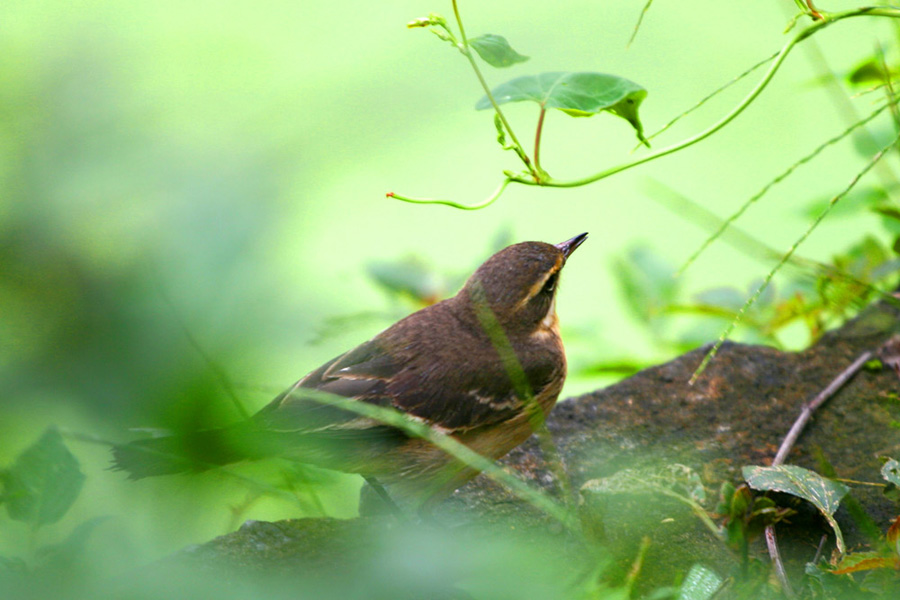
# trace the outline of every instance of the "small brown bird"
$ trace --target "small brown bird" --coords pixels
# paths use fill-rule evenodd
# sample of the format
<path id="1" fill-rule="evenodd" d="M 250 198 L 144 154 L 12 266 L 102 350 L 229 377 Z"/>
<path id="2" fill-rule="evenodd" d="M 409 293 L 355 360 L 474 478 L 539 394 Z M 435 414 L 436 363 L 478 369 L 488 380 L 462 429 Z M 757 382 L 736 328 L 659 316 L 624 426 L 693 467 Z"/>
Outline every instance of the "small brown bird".
<path id="1" fill-rule="evenodd" d="M 497 460 L 532 435 L 536 414 L 539 421 L 552 409 L 566 377 L 566 361 L 554 305 L 559 275 L 568 258 L 587 237 L 586 233 L 556 245 L 539 242 L 518 243 L 501 250 L 479 267 L 456 296 L 415 312 L 368 341 L 311 372 L 245 422 L 221 429 L 200 431 L 192 434 L 142 440 L 114 447 L 115 468 L 126 470 L 133 479 L 208 468 L 243 460 L 275 455 L 336 470 L 362 474 L 382 494 L 379 481 L 388 485 L 391 496 L 414 508 L 426 509 L 478 473 L 431 444 L 399 429 L 335 406 L 314 401 L 304 390 L 317 390 L 358 401 L 395 409 L 453 438 L 482 455 Z"/>

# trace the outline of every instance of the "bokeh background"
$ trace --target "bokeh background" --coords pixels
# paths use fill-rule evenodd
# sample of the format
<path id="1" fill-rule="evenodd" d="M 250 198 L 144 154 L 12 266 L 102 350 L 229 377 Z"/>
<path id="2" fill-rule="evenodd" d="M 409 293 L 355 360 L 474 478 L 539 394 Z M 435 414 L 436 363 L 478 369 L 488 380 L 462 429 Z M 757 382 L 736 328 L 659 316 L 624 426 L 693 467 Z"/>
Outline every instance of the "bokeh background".
<path id="1" fill-rule="evenodd" d="M 354 515 L 359 479 L 307 468 L 291 473 L 316 491 L 297 490 L 293 501 L 258 494 L 246 481 L 225 474 L 132 483 L 110 470 L 106 442 L 133 439 L 133 429 L 215 426 L 257 409 L 300 376 L 416 308 L 372 277 L 406 261 L 422 265 L 434 294 L 446 295 L 500 244 L 526 240 L 558 242 L 586 230 L 591 236 L 566 269 L 558 306 L 573 373 L 563 395 L 572 396 L 609 381 L 588 374 L 593 363 L 667 358 L 631 309 L 613 268 L 632 248 L 648 247 L 676 268 L 707 235 L 689 219 L 665 209 L 653 195 L 661 183 L 724 217 L 794 161 L 849 125 L 847 101 L 865 115 L 878 94 L 837 101 L 821 80 L 830 70 L 842 77 L 895 32 L 866 18 L 844 21 L 793 52 L 764 95 L 724 131 L 689 149 L 583 188 L 559 190 L 511 186 L 497 203 L 477 213 L 387 200 L 386 191 L 476 204 L 492 192 L 505 169 L 518 169 L 514 154 L 498 148 L 491 115 L 472 108 L 482 93 L 464 57 L 426 31 L 404 27 L 409 20 L 435 12 L 451 16 L 449 1 L 404 0 L 374 3 L 254 2 L 12 2 L 0 5 L 0 465 L 7 465 L 50 424 L 60 426 L 87 476 L 85 490 L 64 520 L 41 531 L 41 544 L 63 537 L 77 524 L 97 515 L 112 516 L 96 533 L 105 552 L 149 559 L 227 531 L 247 518 L 274 519 L 307 514 Z M 531 61 L 503 71 L 483 67 L 492 85 L 520 75 L 556 70 L 608 72 L 635 80 L 650 91 L 640 114 L 649 133 L 781 46 L 794 3 L 787 0 L 742 5 L 694 0 L 653 3 L 632 46 L 626 46 L 644 3 L 495 1 L 461 3 L 468 34 L 499 33 Z M 865 159 L 849 140 L 830 150 L 771 192 L 739 225 L 776 249 L 786 249 L 810 223 L 810 206 L 821 206 L 861 168 Z M 541 164 L 554 176 L 573 179 L 629 159 L 636 140 L 627 122 L 607 114 L 581 120 L 553 112 L 546 121 Z M 770 267 L 719 243 L 686 272 L 681 284 L 694 291 L 726 286 L 745 289 Z M 878 225 L 874 216 L 850 212 L 827 219 L 802 247 L 801 254 L 824 260 Z M 752 75 L 653 142 L 659 148 L 687 137 L 719 119 L 757 81 Z M 21 555 L 30 532 L 1 514 L 0 554 Z M 536 107 L 522 104 L 506 109 L 523 142 L 533 137 Z M 282 485 L 285 465 L 246 466 L 243 477 Z M 883 119 L 870 128 L 877 138 L 890 128 Z M 784 343 L 803 345 L 799 332 Z M 832 2 L 832 11 L 856 4 Z"/>

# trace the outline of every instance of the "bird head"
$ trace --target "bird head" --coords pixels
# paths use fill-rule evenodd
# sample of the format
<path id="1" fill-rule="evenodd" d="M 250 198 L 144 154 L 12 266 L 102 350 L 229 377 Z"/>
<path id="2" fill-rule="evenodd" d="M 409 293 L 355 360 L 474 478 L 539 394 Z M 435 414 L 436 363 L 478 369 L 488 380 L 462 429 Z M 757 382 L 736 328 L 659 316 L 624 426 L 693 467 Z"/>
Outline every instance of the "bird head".
<path id="1" fill-rule="evenodd" d="M 498 322 L 508 334 L 517 333 L 531 333 L 539 329 L 542 324 L 555 327 L 555 294 L 560 273 L 568 258 L 588 236 L 584 233 L 556 245 L 539 242 L 526 242 L 512 245 L 491 256 L 468 280 L 461 293 L 469 298 L 477 310 L 479 303 L 489 308 Z"/>

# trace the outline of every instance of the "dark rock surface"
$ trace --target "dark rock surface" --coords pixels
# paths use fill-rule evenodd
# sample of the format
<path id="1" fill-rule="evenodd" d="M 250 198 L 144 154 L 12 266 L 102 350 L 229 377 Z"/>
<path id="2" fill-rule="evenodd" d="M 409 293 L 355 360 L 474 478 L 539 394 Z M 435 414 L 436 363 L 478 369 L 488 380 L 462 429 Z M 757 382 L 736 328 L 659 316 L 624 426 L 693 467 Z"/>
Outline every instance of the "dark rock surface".
<path id="1" fill-rule="evenodd" d="M 864 350 L 877 350 L 898 328 L 898 310 L 881 303 L 803 352 L 791 353 L 760 346 L 727 343 L 694 386 L 686 383 L 706 352 L 704 348 L 639 373 L 613 386 L 558 404 L 547 421 L 575 490 L 591 479 L 609 476 L 623 469 L 679 463 L 695 469 L 712 495 L 723 481 L 741 482 L 741 466 L 769 464 L 804 403 L 812 398 Z M 786 462 L 821 471 L 823 457 L 840 478 L 880 483 L 881 456 L 900 456 L 900 400 L 900 380 L 892 369 L 862 370 L 816 413 Z M 277 523 L 249 523 L 236 532 L 178 555 L 189 564 L 226 565 L 228 573 L 330 570 L 378 544 L 378 535 L 398 525 L 385 518 L 364 518 L 348 521 L 309 519 Z M 582 501 L 582 512 L 590 513 L 589 537 L 612 549 L 623 570 L 630 565 L 644 536 L 651 540 L 643 571 L 661 573 L 656 585 L 672 583 L 672 574 L 699 562 L 724 574 L 737 561 L 683 504 L 671 499 L 621 495 L 600 503 Z M 476 544 L 467 536 L 496 527 L 517 530 L 529 546 L 543 544 L 548 538 L 562 543 L 554 558 L 564 561 L 586 556 L 583 542 L 565 533 L 562 527 L 482 475 L 448 498 L 437 517 L 445 525 L 427 529 L 426 536 L 445 536 L 450 529 L 459 534 L 453 543 Z M 798 515 L 777 530 L 790 566 L 795 572 L 812 559 L 827 527 L 812 507 L 796 501 Z M 556 494 L 557 486 L 533 438 L 502 461 L 521 476 Z M 880 487 L 855 485 L 852 494 L 882 532 L 897 515 L 897 505 L 884 497 Z M 842 506 L 837 516 L 850 548 L 867 542 L 859 522 Z"/>

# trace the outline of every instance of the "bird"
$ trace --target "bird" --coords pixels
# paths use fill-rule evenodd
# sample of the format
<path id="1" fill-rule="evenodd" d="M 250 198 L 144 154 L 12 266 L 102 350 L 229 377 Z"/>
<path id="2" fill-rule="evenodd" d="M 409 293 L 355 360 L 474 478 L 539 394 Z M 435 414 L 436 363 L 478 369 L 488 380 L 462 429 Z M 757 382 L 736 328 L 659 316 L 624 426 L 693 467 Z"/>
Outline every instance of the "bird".
<path id="1" fill-rule="evenodd" d="M 223 428 L 138 440 L 113 446 L 113 469 L 126 471 L 131 479 L 203 470 L 244 460 L 275 456 L 363 476 L 394 510 L 399 503 L 425 513 L 479 472 L 431 443 L 400 428 L 317 399 L 315 395 L 328 394 L 356 402 L 393 409 L 495 461 L 526 440 L 554 406 L 566 378 L 567 364 L 555 306 L 560 274 L 571 254 L 588 238 L 585 232 L 558 244 L 530 241 L 510 245 L 490 257 L 472 274 L 456 295 L 410 314 L 367 341 L 329 361 L 306 375 L 250 418 Z"/>

